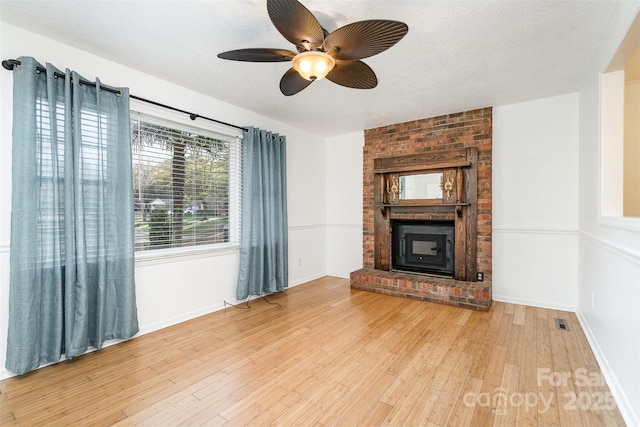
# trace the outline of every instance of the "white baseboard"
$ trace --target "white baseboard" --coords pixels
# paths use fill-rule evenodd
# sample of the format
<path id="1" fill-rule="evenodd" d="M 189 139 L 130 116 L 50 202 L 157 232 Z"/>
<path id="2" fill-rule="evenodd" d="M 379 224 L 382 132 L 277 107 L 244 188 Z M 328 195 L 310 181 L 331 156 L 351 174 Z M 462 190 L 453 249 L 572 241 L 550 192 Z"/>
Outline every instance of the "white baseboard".
<path id="1" fill-rule="evenodd" d="M 515 304 L 556 310 L 574 312 L 578 311 L 576 306 L 551 303 L 544 301 L 526 299 L 497 295 L 494 293 L 492 296 L 492 300 L 495 301 Z"/>
<path id="2" fill-rule="evenodd" d="M 4 368 L 3 367 L 0 371 L 0 381 L 6 379 L 7 379 L 17 375 L 12 372 L 11 372 Z"/>
<path id="3" fill-rule="evenodd" d="M 163 321 L 154 323 L 149 325 L 141 326 L 140 330 L 136 336 L 144 335 L 187 321 L 206 315 L 225 308 L 224 302 L 219 304 L 213 305 L 194 311 L 176 316 L 172 318 L 163 320 Z"/>
<path id="4" fill-rule="evenodd" d="M 328 276 L 346 279 L 350 279 L 350 273 L 345 274 L 341 272 L 328 272 L 327 275 Z"/>
<path id="5" fill-rule="evenodd" d="M 625 422 L 629 426 L 640 426 L 640 417 L 636 414 L 623 389 L 621 388 L 616 376 L 608 362 L 588 324 L 581 311 L 577 311 L 576 315 L 581 326 L 586 336 L 588 342 L 599 365 L 606 382 L 613 396 L 617 406 Z"/>
<path id="6" fill-rule="evenodd" d="M 319 273 L 321 274 L 316 274 L 301 278 L 289 283 L 289 287 L 293 287 L 302 284 L 325 277 L 328 275 L 325 273 Z"/>

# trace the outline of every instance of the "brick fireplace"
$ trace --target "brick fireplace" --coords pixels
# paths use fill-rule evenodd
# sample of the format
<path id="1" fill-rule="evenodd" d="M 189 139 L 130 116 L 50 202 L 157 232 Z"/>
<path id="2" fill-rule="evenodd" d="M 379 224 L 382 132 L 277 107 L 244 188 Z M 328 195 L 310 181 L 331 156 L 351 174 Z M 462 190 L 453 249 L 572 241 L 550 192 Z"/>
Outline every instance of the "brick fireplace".
<path id="1" fill-rule="evenodd" d="M 351 288 L 447 304 L 483 311 L 489 310 L 491 302 L 491 232 L 492 222 L 491 199 L 492 123 L 492 108 L 475 110 L 366 130 L 363 157 L 363 268 L 351 273 Z M 455 238 L 446 240 L 455 248 L 455 263 L 451 277 L 402 271 L 395 268 L 392 250 L 393 222 L 409 223 L 414 220 L 422 223 L 437 222 L 450 222 L 455 224 Z M 403 178 L 420 174 L 440 176 L 440 195 L 405 201 L 401 196 Z M 423 248 L 426 242 L 418 242 Z"/>

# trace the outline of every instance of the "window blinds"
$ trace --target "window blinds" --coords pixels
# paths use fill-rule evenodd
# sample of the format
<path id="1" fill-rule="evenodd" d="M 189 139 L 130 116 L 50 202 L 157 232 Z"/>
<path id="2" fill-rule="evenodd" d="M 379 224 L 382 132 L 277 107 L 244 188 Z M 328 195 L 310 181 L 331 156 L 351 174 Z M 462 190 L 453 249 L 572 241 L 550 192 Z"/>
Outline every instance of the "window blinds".
<path id="1" fill-rule="evenodd" d="M 131 128 L 136 235 L 136 250 L 143 250 L 182 247 L 233 242 L 237 242 L 239 237 L 239 218 L 241 194 L 241 142 L 240 138 L 166 120 L 132 111 Z"/>

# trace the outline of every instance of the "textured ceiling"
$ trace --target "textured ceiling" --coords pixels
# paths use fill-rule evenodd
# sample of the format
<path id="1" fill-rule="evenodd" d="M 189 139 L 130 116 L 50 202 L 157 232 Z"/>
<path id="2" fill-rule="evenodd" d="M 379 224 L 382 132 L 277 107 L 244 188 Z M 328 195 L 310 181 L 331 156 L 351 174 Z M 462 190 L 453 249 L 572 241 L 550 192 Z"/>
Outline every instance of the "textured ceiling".
<path id="1" fill-rule="evenodd" d="M 394 47 L 364 61 L 374 69 L 380 83 L 372 90 L 347 89 L 325 80 L 316 82 L 297 95 L 286 97 L 279 92 L 279 80 L 290 65 L 286 63 L 250 63 L 220 60 L 215 55 L 226 50 L 254 47 L 293 48 L 270 23 L 264 1 L 221 0 L 197 1 L 11 1 L 1 0 L 0 18 L 4 21 L 255 112 L 325 136 L 332 136 L 390 124 L 482 107 L 509 104 L 578 90 L 586 72 L 595 66 L 595 60 L 620 1 L 496 1 L 362 0 L 301 1 L 329 32 L 348 23 L 368 19 L 391 19 L 406 22 L 409 27 L 409 34 Z"/>

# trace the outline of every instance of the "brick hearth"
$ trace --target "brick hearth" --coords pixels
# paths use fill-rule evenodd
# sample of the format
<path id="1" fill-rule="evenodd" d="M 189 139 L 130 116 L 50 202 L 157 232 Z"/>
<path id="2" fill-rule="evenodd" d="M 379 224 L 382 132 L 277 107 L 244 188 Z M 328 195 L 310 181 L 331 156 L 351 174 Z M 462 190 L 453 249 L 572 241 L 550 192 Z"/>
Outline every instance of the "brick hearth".
<path id="1" fill-rule="evenodd" d="M 491 175 L 492 153 L 492 108 L 476 110 L 419 120 L 366 130 L 363 156 L 363 269 L 351 272 L 351 287 L 358 289 L 452 305 L 484 311 L 488 310 L 491 304 L 492 256 L 491 246 L 492 222 L 491 204 L 492 200 Z M 474 147 L 478 148 L 477 169 L 477 220 L 476 259 L 477 271 L 484 273 L 484 282 L 464 281 L 431 276 L 375 269 L 374 255 L 375 249 L 374 204 L 374 159 L 380 158 L 432 153 L 436 154 L 445 150 L 456 150 Z M 430 214 L 416 215 L 412 219 L 430 218 Z M 397 219 L 404 215 L 394 214 Z"/>
<path id="2" fill-rule="evenodd" d="M 487 311 L 491 302 L 491 284 L 487 282 L 477 282 L 459 281 L 448 279 L 407 273 L 384 271 L 367 268 L 364 268 L 350 273 L 351 288 L 376 292 L 388 295 L 403 297 L 444 304 L 482 311 Z"/>

